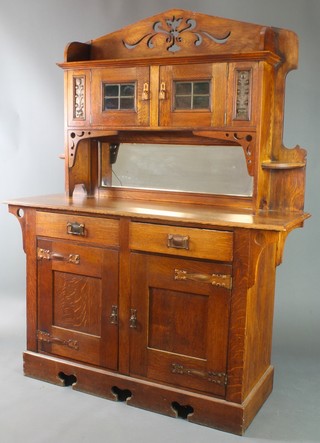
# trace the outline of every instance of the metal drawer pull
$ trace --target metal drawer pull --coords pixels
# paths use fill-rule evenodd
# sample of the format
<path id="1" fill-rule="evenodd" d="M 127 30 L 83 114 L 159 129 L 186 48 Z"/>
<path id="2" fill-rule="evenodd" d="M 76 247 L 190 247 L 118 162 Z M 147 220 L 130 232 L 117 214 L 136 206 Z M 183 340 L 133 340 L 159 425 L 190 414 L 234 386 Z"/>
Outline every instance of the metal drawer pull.
<path id="1" fill-rule="evenodd" d="M 143 88 L 142 96 L 142 100 L 145 101 L 150 99 L 149 85 L 148 83 L 144 83 Z"/>
<path id="2" fill-rule="evenodd" d="M 68 222 L 67 225 L 67 234 L 81 236 L 85 236 L 85 226 L 84 224 L 80 224 L 76 222 Z"/>
<path id="3" fill-rule="evenodd" d="M 226 289 L 232 289 L 232 278 L 230 275 L 220 274 L 210 274 L 192 273 L 188 273 L 184 270 L 174 269 L 174 280 L 190 280 L 203 283 L 207 283 L 218 287 L 222 287 Z"/>
<path id="4" fill-rule="evenodd" d="M 135 329 L 137 328 L 137 310 L 135 309 L 131 309 L 130 312 L 129 327 Z"/>
<path id="5" fill-rule="evenodd" d="M 159 97 L 160 100 L 165 100 L 167 98 L 166 95 L 166 86 L 165 82 L 161 82 L 160 86 Z"/>
<path id="6" fill-rule="evenodd" d="M 64 340 L 57 337 L 52 336 L 50 333 L 39 330 L 37 330 L 37 339 L 38 341 L 47 343 L 51 344 L 55 344 L 65 346 L 75 350 L 79 350 L 79 345 L 77 340 L 70 339 L 68 340 Z"/>
<path id="7" fill-rule="evenodd" d="M 37 259 L 40 260 L 51 260 L 62 261 L 66 261 L 69 263 L 76 264 L 76 265 L 80 264 L 80 255 L 76 254 L 69 254 L 68 256 L 64 256 L 60 254 L 52 252 L 49 250 L 41 248 L 37 248 Z"/>
<path id="8" fill-rule="evenodd" d="M 117 325 L 118 325 L 118 306 L 116 305 L 112 305 L 112 307 L 110 317 L 110 324 Z"/>
<path id="9" fill-rule="evenodd" d="M 168 234 L 167 241 L 167 245 L 169 248 L 184 249 L 189 250 L 189 236 L 185 236 L 177 234 Z"/>

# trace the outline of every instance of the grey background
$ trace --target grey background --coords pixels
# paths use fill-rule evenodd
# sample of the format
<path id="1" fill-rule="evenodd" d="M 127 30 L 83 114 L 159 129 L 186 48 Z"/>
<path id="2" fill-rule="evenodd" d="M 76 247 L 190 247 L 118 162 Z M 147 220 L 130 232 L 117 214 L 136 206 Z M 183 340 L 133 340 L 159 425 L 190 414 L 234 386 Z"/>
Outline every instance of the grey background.
<path id="1" fill-rule="evenodd" d="M 267 441 L 320 442 L 320 327 L 319 316 L 320 300 L 318 287 L 320 238 L 319 223 L 319 167 L 320 39 L 320 0 L 161 0 L 16 0 L 8 1 L 0 0 L 0 31 L 1 53 L 0 80 L 0 200 L 4 201 L 17 197 L 64 192 L 64 173 L 63 162 L 57 158 L 63 151 L 63 72 L 54 64 L 63 60 L 64 47 L 68 41 L 86 41 L 116 30 L 126 25 L 170 8 L 182 8 L 233 19 L 291 29 L 300 36 L 300 69 L 288 74 L 284 142 L 289 148 L 299 144 L 308 149 L 308 160 L 306 190 L 306 211 L 313 213 L 303 230 L 299 229 L 290 234 L 286 245 L 283 264 L 278 268 L 274 328 L 273 362 L 276 368 L 275 390 L 243 439 L 202 427 L 84 395 L 68 389 L 62 389 L 23 377 L 21 356 L 24 346 L 25 257 L 22 251 L 20 224 L 7 212 L 5 205 L 0 205 L 0 440 L 6 443 L 17 442 L 98 442 L 103 441 L 160 442 L 164 441 L 203 442 Z"/>

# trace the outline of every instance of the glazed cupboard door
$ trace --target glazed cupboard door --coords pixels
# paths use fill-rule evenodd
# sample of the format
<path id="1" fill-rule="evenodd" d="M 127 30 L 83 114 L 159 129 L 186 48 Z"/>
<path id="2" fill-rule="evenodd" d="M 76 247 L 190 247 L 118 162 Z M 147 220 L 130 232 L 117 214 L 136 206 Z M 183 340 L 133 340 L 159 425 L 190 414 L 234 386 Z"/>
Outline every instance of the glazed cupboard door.
<path id="1" fill-rule="evenodd" d="M 160 68 L 159 103 L 159 126 L 184 127 L 190 127 L 195 128 L 200 127 L 223 126 L 225 123 L 226 101 L 227 93 L 227 64 L 223 63 L 217 64 L 205 64 L 164 66 Z"/>
<path id="2" fill-rule="evenodd" d="M 92 89 L 91 100 L 92 124 L 96 126 L 113 127 L 146 126 L 149 124 L 150 103 L 149 84 L 149 67 L 136 67 L 120 68 L 115 67 L 92 70 Z"/>
<path id="3" fill-rule="evenodd" d="M 231 266 L 222 264 L 136 253 L 132 253 L 131 260 L 132 292 L 130 325 L 131 331 L 130 374 L 204 392 L 224 397 L 227 380 L 226 369 L 231 275 Z M 214 286 L 216 278 L 220 286 Z"/>
<path id="4" fill-rule="evenodd" d="M 68 358 L 75 360 L 116 370 L 118 365 L 118 255 L 117 251 L 94 247 L 81 246 L 74 242 L 67 242 L 43 239 L 38 239 L 37 250 L 38 272 L 38 326 L 37 335 L 39 352 L 47 353 Z"/>

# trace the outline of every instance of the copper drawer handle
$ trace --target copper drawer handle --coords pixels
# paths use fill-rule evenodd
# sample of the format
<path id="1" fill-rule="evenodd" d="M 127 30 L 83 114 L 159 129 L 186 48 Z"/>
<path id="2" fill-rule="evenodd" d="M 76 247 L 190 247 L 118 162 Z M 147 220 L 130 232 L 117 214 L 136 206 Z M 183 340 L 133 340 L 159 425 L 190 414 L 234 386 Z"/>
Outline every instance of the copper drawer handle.
<path id="1" fill-rule="evenodd" d="M 167 244 L 168 248 L 183 249 L 189 250 L 189 236 L 185 236 L 177 234 L 168 234 L 167 240 Z"/>
<path id="2" fill-rule="evenodd" d="M 81 236 L 85 236 L 85 226 L 84 224 L 80 224 L 77 222 L 68 222 L 67 225 L 67 234 Z"/>

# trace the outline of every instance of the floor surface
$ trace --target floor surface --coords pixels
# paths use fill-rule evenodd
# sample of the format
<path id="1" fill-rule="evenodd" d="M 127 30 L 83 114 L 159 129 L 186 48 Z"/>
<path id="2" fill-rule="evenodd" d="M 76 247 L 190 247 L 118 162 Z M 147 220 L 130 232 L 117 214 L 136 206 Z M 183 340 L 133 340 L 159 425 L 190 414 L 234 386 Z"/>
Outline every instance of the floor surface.
<path id="1" fill-rule="evenodd" d="M 315 357 L 305 352 L 303 358 L 293 355 L 275 352 L 273 356 L 273 363 L 275 367 L 275 380 L 273 392 L 247 431 L 243 438 L 190 423 L 181 419 L 175 419 L 128 406 L 123 403 L 114 402 L 77 392 L 69 388 L 63 388 L 23 376 L 22 353 L 25 348 L 25 305 L 22 297 L 0 296 L 0 443 L 98 443 L 102 442 L 117 443 L 123 442 L 136 443 L 161 443 L 165 442 L 182 443 L 221 443 L 248 442 L 261 443 L 265 442 L 320 443 L 320 366 L 319 355 Z"/>

